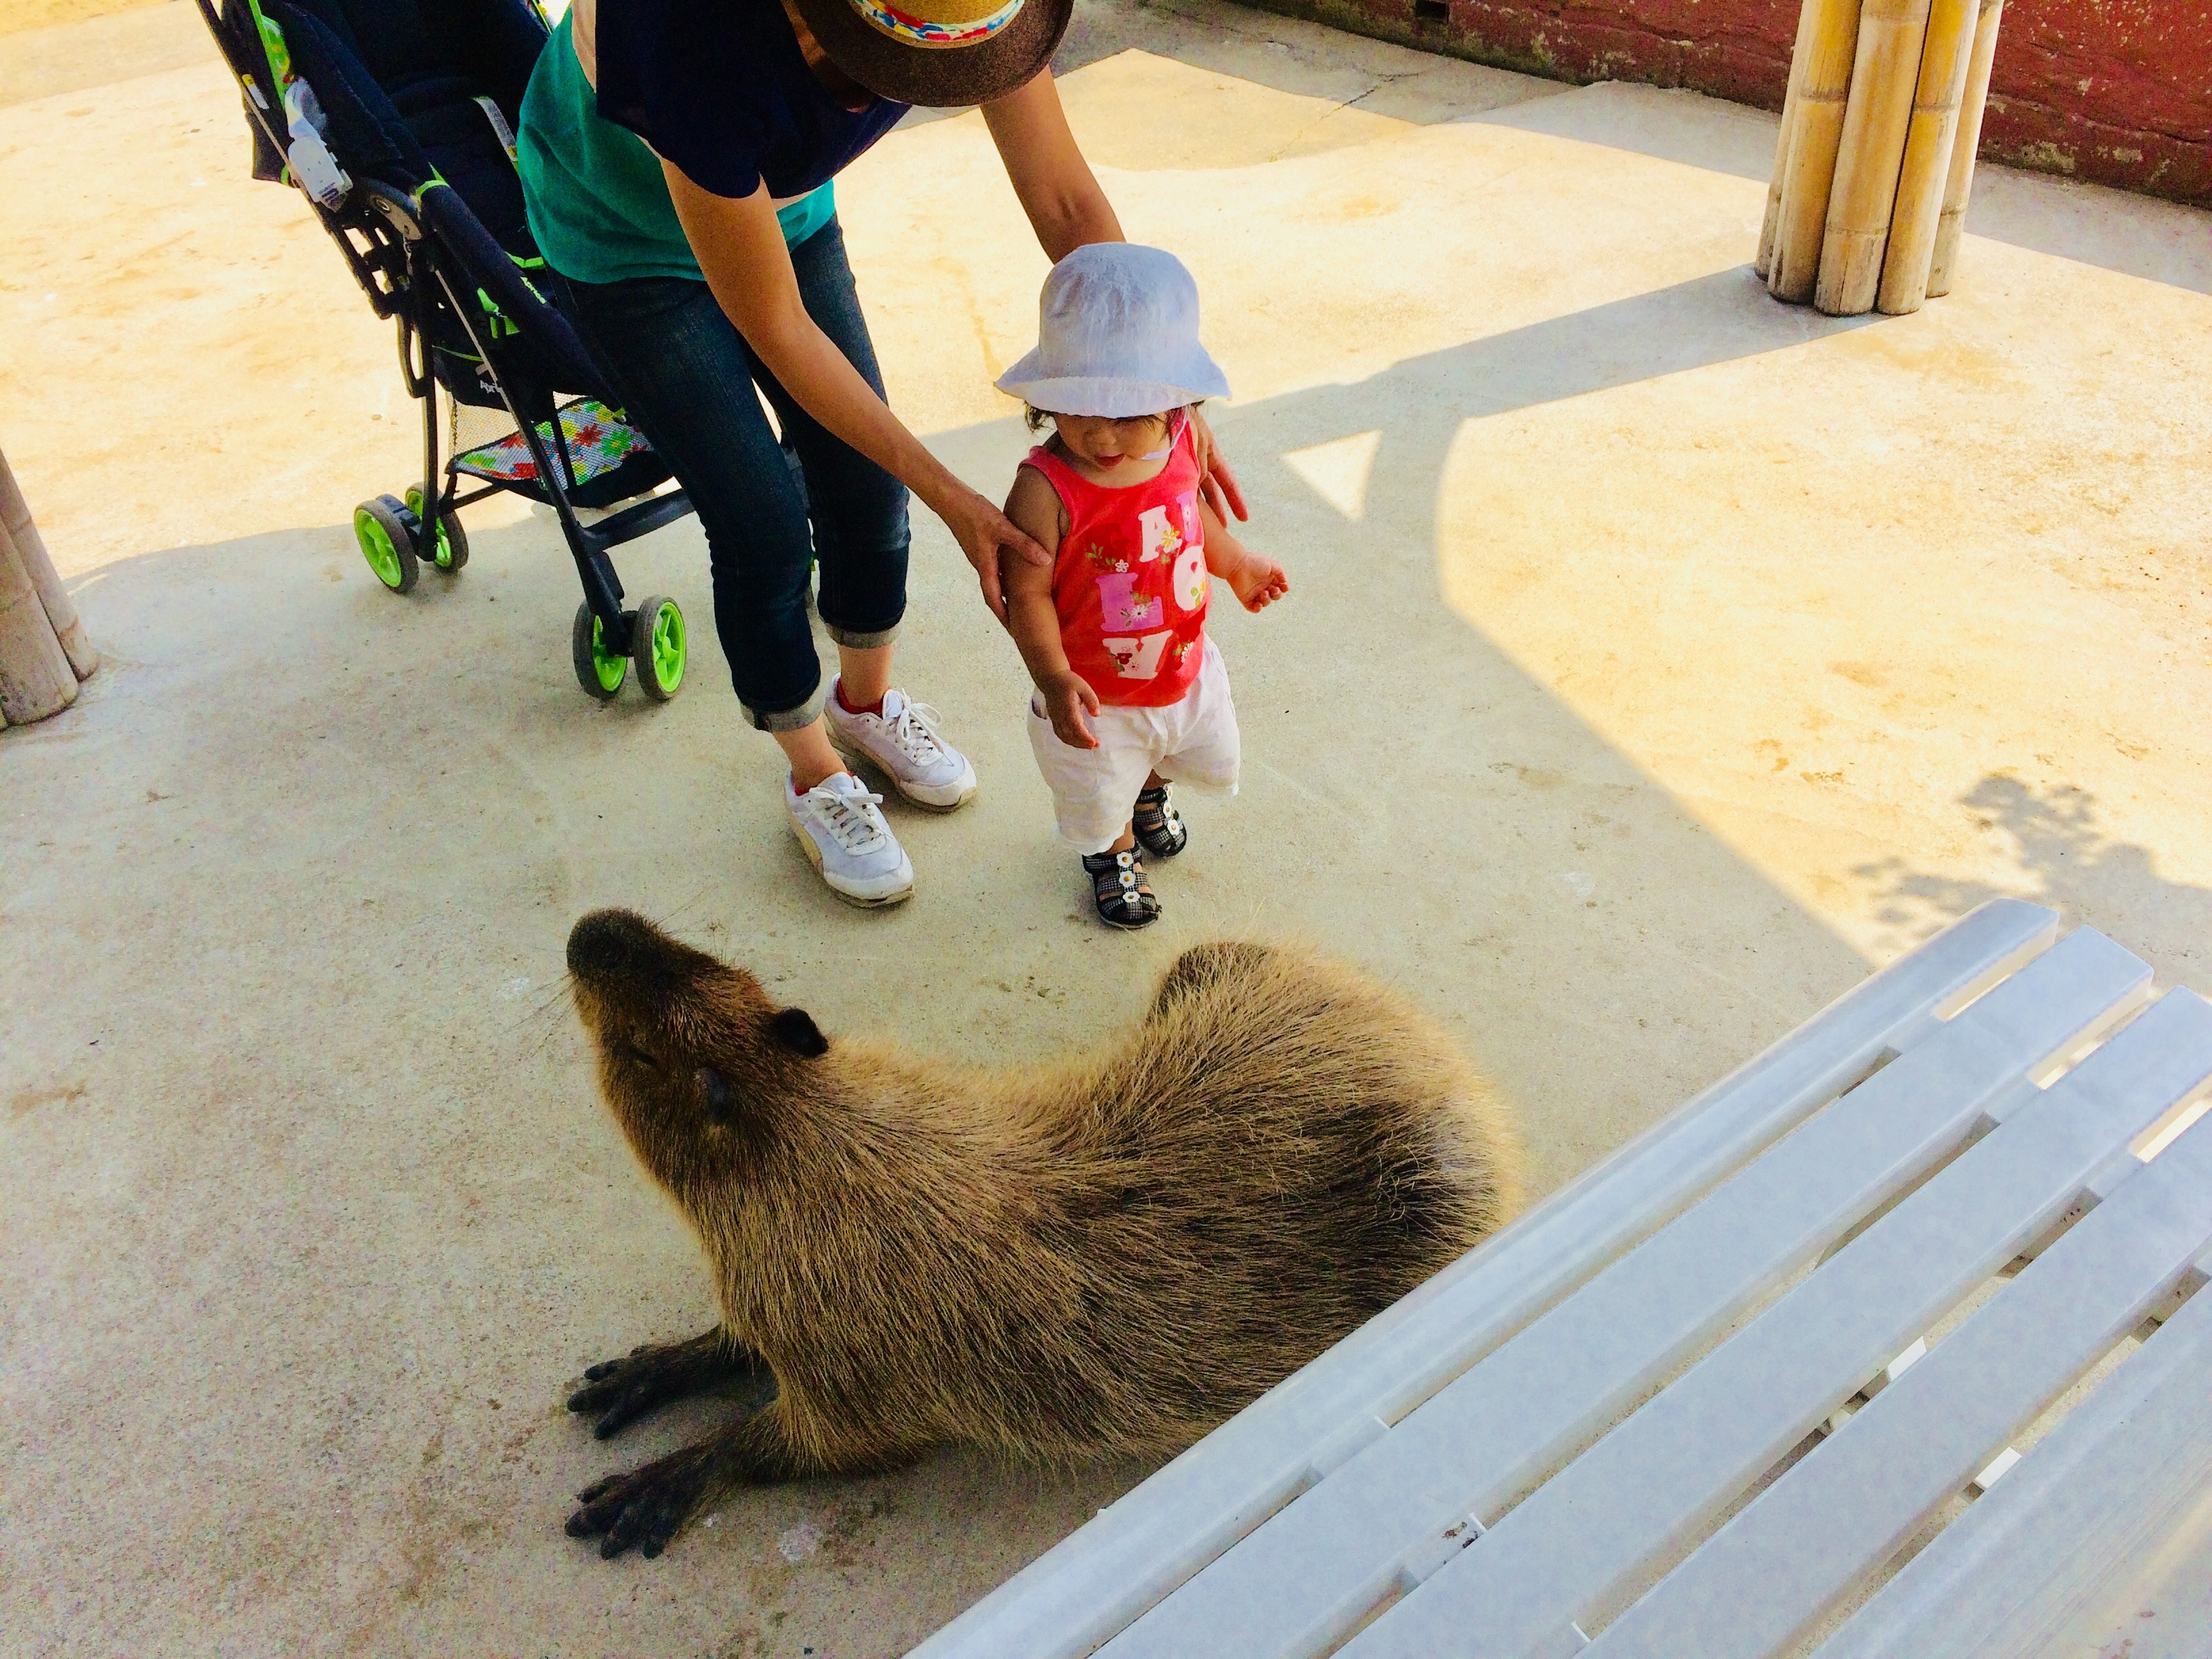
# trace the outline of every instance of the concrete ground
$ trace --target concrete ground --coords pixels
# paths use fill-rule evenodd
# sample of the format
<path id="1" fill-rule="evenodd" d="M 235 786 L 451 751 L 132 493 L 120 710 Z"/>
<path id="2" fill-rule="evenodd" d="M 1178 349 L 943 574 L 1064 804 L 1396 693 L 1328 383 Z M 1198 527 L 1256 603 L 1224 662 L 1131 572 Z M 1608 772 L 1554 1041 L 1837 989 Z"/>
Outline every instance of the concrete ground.
<path id="1" fill-rule="evenodd" d="M 687 523 L 622 553 L 630 591 L 673 592 L 695 621 L 692 684 L 668 707 L 584 699 L 565 655 L 576 583 L 551 525 L 503 499 L 472 513 L 471 568 L 394 599 L 363 569 L 346 524 L 354 501 L 408 480 L 416 438 L 390 343 L 295 197 L 250 181 L 235 93 L 181 3 L 0 37 L 0 435 L 107 662 L 71 712 L 0 740 L 0 1647 L 11 1654 L 895 1655 L 1141 1476 L 1133 1465 L 1038 1474 L 951 1451 L 900 1476 L 744 1493 L 659 1560 L 606 1563 L 560 1535 L 568 1492 L 710 1419 L 702 1407 L 596 1445 L 559 1404 L 585 1363 L 712 1319 L 696 1254 L 596 1103 L 580 1038 L 557 993 L 567 927 L 592 904 L 630 902 L 751 967 L 824 1025 L 1018 1064 L 1128 1018 L 1177 944 L 1244 929 L 1300 931 L 1395 979 L 1451 1023 L 1519 1106 L 1537 1185 L 1553 1186 L 1987 894 L 2026 894 L 2113 933 L 2176 981 L 2212 992 L 2212 771 L 2203 738 L 2212 702 L 2212 220 L 2168 205 L 1985 170 L 1960 289 L 1912 319 L 1834 321 L 1772 303 L 1748 273 L 1774 137 L 1771 117 L 1680 94 L 1528 81 L 1202 1 L 1085 0 L 1062 64 L 1073 122 L 1133 236 L 1173 246 L 1198 273 L 1210 342 L 1239 393 L 1210 410 L 1295 592 L 1262 618 L 1217 608 L 1247 732 L 1243 796 L 1189 804 L 1197 846 L 1158 877 L 1170 925 L 1126 939 L 1090 923 L 1022 735 L 1023 672 L 939 526 L 921 516 L 902 680 L 942 707 L 985 787 L 957 818 L 899 816 L 921 884 L 902 911 L 861 915 L 827 898 L 780 823 L 775 751 L 739 721 L 714 642 L 701 538 Z M 974 116 L 915 120 L 840 180 L 844 221 L 896 408 L 980 489 L 1002 490 L 1028 439 L 990 379 L 1030 343 L 1042 262 Z"/>

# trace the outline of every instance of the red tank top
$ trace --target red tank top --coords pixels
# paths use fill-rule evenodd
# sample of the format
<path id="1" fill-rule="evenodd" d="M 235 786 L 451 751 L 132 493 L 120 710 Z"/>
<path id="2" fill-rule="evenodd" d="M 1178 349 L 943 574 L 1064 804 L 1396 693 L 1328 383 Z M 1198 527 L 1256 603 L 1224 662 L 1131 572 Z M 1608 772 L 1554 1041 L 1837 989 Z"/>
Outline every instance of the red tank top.
<path id="1" fill-rule="evenodd" d="M 1196 679 L 1202 660 L 1203 624 L 1210 589 L 1198 501 L 1199 472 L 1188 422 L 1179 422 L 1167 466 L 1154 478 L 1139 485 L 1111 489 L 1091 483 L 1042 447 L 1033 449 L 1026 460 L 1053 485 L 1068 516 L 1054 570 L 1053 592 L 1063 646 L 1070 665 L 1109 705 L 1162 707 L 1182 701 Z"/>

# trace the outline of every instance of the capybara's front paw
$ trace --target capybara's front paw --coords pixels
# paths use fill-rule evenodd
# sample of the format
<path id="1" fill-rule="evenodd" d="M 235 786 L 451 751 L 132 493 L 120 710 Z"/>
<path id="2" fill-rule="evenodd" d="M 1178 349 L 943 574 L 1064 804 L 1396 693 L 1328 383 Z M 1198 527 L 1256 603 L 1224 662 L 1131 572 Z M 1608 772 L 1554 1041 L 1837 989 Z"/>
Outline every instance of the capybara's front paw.
<path id="1" fill-rule="evenodd" d="M 635 1545 L 647 1559 L 657 1557 L 706 1496 L 724 1480 L 720 1461 L 711 1441 L 691 1446 L 636 1469 L 599 1480 L 577 1495 L 580 1506 L 566 1522 L 567 1534 L 576 1539 L 600 1538 L 600 1557 L 612 1559 Z"/>
<path id="2" fill-rule="evenodd" d="M 573 1413 L 598 1416 L 592 1431 L 597 1438 L 606 1439 L 630 1422 L 664 1404 L 705 1392 L 753 1368 L 750 1357 L 725 1338 L 719 1328 L 683 1343 L 641 1346 L 627 1357 L 592 1365 L 584 1372 L 585 1385 L 568 1396 L 566 1407 Z"/>

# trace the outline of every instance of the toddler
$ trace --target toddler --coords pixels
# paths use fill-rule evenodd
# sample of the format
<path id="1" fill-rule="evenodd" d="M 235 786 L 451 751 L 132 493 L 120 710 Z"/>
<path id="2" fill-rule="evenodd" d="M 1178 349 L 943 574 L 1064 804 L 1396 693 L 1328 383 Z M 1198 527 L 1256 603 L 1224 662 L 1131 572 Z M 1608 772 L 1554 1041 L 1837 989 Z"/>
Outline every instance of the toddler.
<path id="1" fill-rule="evenodd" d="M 1203 498 L 1188 408 L 1206 396 L 1227 395 L 1226 380 L 1199 342 L 1196 285 L 1182 263 L 1163 250 L 1123 243 L 1079 247 L 1052 269 L 1042 291 L 1039 344 L 996 382 L 1026 403 L 1033 430 L 1052 422 L 1054 438 L 1029 453 L 1005 507 L 1009 517 L 1054 556 L 1049 568 L 1012 558 L 1001 561 L 1010 627 L 1035 684 L 1028 729 L 1062 836 L 1081 854 L 1099 919 L 1118 929 L 1145 927 L 1161 915 L 1139 850 L 1164 860 L 1184 849 L 1188 832 L 1168 799 L 1171 779 L 1235 788 L 1239 763 L 1238 730 L 1222 654 L 1203 630 L 1212 574 L 1224 579 L 1248 609 L 1256 612 L 1289 591 L 1281 565 L 1240 544 Z"/>

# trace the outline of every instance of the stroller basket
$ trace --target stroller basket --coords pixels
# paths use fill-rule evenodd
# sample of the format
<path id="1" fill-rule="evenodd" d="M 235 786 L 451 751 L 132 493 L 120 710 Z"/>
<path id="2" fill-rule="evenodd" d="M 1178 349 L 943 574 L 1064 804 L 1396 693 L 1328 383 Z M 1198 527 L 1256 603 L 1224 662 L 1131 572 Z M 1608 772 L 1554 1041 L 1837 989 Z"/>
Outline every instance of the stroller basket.
<path id="1" fill-rule="evenodd" d="M 623 469 L 647 447 L 642 436 L 595 398 L 580 398 L 561 406 L 556 412 L 560 436 L 556 440 L 551 422 L 538 422 L 534 445 L 519 430 L 453 457 L 453 470 L 550 504 L 553 491 L 540 479 L 537 455 L 556 446 L 567 454 L 573 480 L 564 491 L 572 506 L 590 508 L 619 500 L 627 481 Z"/>
<path id="2" fill-rule="evenodd" d="M 362 502 L 353 515 L 356 540 L 378 580 L 397 594 L 416 588 L 423 563 L 450 576 L 465 566 L 469 550 L 459 510 L 501 489 L 551 507 L 576 567 L 584 595 L 571 629 L 572 663 L 582 688 L 601 700 L 617 696 L 633 667 L 647 697 L 664 702 L 681 686 L 686 661 L 684 620 L 674 600 L 655 595 L 629 609 L 610 551 L 693 510 L 645 435 L 629 425 L 564 313 L 526 226 L 513 137 L 524 92 L 550 30 L 531 0 L 194 0 L 240 86 L 257 177 L 295 185 L 341 252 L 376 314 L 396 323 L 402 383 L 422 407 L 422 482 Z M 495 441 L 463 444 L 459 416 L 465 407 L 500 411 L 512 428 Z M 453 422 L 451 441 L 441 444 L 441 393 Z M 577 513 L 628 504 L 587 526 Z"/>

